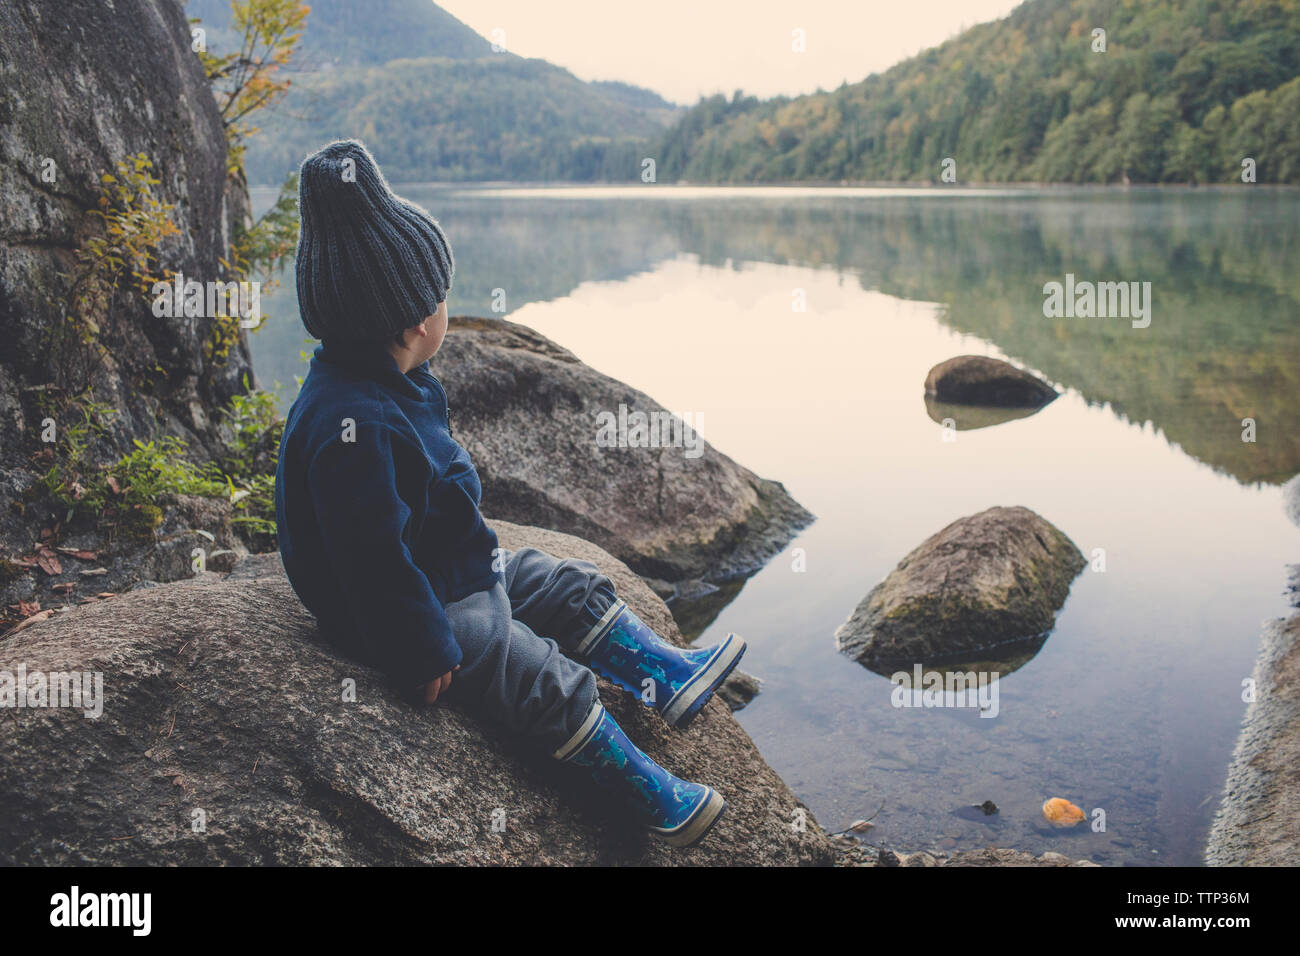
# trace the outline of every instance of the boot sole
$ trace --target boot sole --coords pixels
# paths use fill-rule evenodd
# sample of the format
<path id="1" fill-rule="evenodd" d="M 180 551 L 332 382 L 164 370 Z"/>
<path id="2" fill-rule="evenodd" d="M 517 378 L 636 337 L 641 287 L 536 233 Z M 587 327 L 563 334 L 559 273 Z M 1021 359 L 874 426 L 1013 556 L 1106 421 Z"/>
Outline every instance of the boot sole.
<path id="1" fill-rule="evenodd" d="M 679 848 L 687 848 L 695 845 L 705 838 L 725 812 L 726 802 L 724 798 L 710 787 L 709 794 L 692 816 L 672 831 L 667 831 L 652 827 L 652 832 L 669 845 Z"/>
<path id="2" fill-rule="evenodd" d="M 720 685 L 727 678 L 743 656 L 747 648 L 745 641 L 735 634 L 729 634 L 712 659 L 685 685 L 674 696 L 663 710 L 664 719 L 674 728 L 681 729 L 689 725 Z"/>

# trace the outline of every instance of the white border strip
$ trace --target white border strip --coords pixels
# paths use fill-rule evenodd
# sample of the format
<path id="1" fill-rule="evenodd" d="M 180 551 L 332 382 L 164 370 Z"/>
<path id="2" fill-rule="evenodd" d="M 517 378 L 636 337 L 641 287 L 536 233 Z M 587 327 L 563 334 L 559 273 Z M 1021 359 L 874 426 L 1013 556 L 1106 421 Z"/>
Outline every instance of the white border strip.
<path id="1" fill-rule="evenodd" d="M 588 654 L 598 642 L 612 623 L 627 607 L 626 602 L 618 599 L 605 613 L 598 622 L 579 643 L 577 647 L 577 653 Z"/>
<path id="2" fill-rule="evenodd" d="M 573 736 L 556 750 L 553 754 L 554 758 L 561 761 L 567 761 L 579 751 L 594 734 L 605 712 L 604 706 L 596 699 L 583 722 Z"/>

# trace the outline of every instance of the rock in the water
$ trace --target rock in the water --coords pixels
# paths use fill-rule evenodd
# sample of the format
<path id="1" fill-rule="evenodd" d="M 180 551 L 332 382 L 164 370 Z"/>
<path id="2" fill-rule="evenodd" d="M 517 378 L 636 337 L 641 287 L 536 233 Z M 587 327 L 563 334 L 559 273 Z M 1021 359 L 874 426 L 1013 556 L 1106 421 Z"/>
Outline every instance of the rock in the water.
<path id="1" fill-rule="evenodd" d="M 1296 475 L 1282 486 L 1284 509 L 1289 519 L 1294 524 L 1300 527 L 1300 475 Z"/>
<path id="2" fill-rule="evenodd" d="M 651 398 L 586 366 L 571 353 L 527 327 L 502 320 L 456 317 L 432 368 L 448 391 L 454 435 L 470 452 L 483 483 L 483 511 L 494 517 L 573 533 L 602 546 L 639 573 L 672 582 L 695 578 L 717 582 L 752 573 L 777 552 L 812 518 L 777 482 L 762 479 L 701 441 L 697 457 L 693 447 L 601 447 L 597 439 L 601 413 L 665 413 Z"/>
<path id="3" fill-rule="evenodd" d="M 601 697 L 635 742 L 669 769 L 715 786 L 729 800 L 728 812 L 699 848 L 675 851 L 644 834 L 577 772 L 453 706 L 413 708 L 374 673 L 336 655 L 323 644 L 272 555 L 245 559 L 227 579 L 215 574 L 129 593 L 32 625 L 0 642 L 0 672 L 98 671 L 103 675 L 103 714 L 94 720 L 71 708 L 5 710 L 5 746 L 0 756 L 0 864 L 641 864 L 830 864 L 831 845 L 814 822 L 801 831 L 789 825 L 800 803 L 760 755 L 721 701 L 711 701 L 687 731 L 672 731 L 650 710 L 602 680 Z M 499 523 L 496 530 L 507 548 L 531 545 L 600 563 L 639 616 L 674 641 L 679 639 L 666 607 L 625 567 L 596 547 L 567 535 Z M 355 703 L 344 699 L 347 681 L 355 681 Z"/>
<path id="4" fill-rule="evenodd" d="M 1069 537 L 1025 507 L 996 507 L 954 522 L 919 545 L 863 600 L 836 634 L 838 648 L 873 669 L 969 658 L 1003 645 L 1016 647 L 1027 641 L 1039 641 L 1054 625 L 1055 614 L 1065 602 L 1071 582 L 1087 562 Z"/>
<path id="5" fill-rule="evenodd" d="M 1057 393 L 1053 387 L 1036 376 L 1000 360 L 978 355 L 963 355 L 952 358 L 933 367 L 928 374 L 925 383 L 925 394 L 939 401 L 964 405 L 983 405 L 1033 408 L 1044 405 L 1057 397 Z"/>
<path id="6" fill-rule="evenodd" d="M 758 678 L 739 670 L 734 670 L 719 687 L 716 692 L 733 713 L 747 706 L 757 696 L 761 689 L 761 682 Z"/>

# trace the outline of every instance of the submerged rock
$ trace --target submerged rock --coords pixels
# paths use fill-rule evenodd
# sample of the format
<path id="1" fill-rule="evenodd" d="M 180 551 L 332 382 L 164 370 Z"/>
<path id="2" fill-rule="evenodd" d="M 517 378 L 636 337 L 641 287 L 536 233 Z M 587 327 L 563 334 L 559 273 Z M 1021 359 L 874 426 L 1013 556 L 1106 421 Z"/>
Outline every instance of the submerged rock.
<path id="1" fill-rule="evenodd" d="M 666 600 L 683 635 L 689 641 L 695 641 L 714 621 L 718 616 L 738 595 L 747 581 L 747 576 L 723 582 L 718 585 L 710 585 L 708 590 L 685 589 L 680 585 L 674 589 L 673 594 Z"/>
<path id="2" fill-rule="evenodd" d="M 1025 408 L 1037 408 L 1057 398 L 1057 393 L 1051 385 L 1034 375 L 1000 360 L 978 355 L 963 355 L 952 358 L 933 367 L 927 375 L 925 386 L 926 395 L 940 402 L 960 404 Z"/>
<path id="3" fill-rule="evenodd" d="M 657 715 L 602 680 L 602 699 L 636 743 L 671 770 L 714 786 L 729 800 L 728 812 L 701 846 L 683 852 L 652 841 L 573 770 L 453 706 L 413 707 L 369 670 L 341 657 L 319 641 L 315 624 L 293 594 L 275 554 L 244 560 L 226 579 L 216 574 L 131 592 L 35 624 L 0 641 L 0 672 L 90 671 L 103 673 L 102 717 L 90 720 L 74 708 L 5 710 L 5 744 L 0 757 L 0 863 L 61 865 L 308 864 L 830 864 L 830 843 L 810 817 L 803 831 L 790 825 L 801 804 L 767 764 L 721 700 L 711 701 L 687 731 L 672 731 Z M 637 614 L 673 641 L 680 640 L 666 607 L 627 568 L 593 545 L 562 534 L 500 523 L 496 528 L 505 547 L 535 546 L 600 563 Z M 349 681 L 355 681 L 355 703 L 345 699 Z"/>
<path id="4" fill-rule="evenodd" d="M 718 688 L 717 695 L 726 703 L 730 710 L 734 712 L 744 708 L 757 696 L 761 689 L 761 680 L 754 676 L 739 670 L 734 670 Z"/>
<path id="5" fill-rule="evenodd" d="M 694 578 L 715 582 L 734 579 L 758 569 L 813 518 L 776 482 L 762 479 L 688 432 L 670 430 L 660 447 L 603 447 L 597 438 L 603 415 L 620 417 L 620 411 L 664 414 L 665 410 L 647 396 L 586 366 L 569 352 L 527 327 L 502 320 L 456 317 L 432 368 L 448 391 L 454 436 L 469 450 L 483 482 L 483 512 L 506 520 L 570 532 L 600 545 L 641 574 L 673 583 Z"/>
<path id="6" fill-rule="evenodd" d="M 1068 594 L 1071 582 L 1087 562 L 1069 537 L 1025 507 L 996 507 L 953 522 L 917 547 L 863 600 L 835 634 L 838 648 L 872 669 L 974 658 L 1000 646 L 1019 648 L 1029 641 L 1036 651 Z"/>

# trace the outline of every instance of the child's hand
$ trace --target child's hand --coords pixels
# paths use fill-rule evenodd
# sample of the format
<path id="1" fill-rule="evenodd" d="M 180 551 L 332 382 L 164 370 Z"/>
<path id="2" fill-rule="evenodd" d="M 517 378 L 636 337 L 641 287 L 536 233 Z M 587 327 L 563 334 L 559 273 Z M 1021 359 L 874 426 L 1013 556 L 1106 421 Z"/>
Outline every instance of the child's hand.
<path id="1" fill-rule="evenodd" d="M 436 702 L 440 694 L 448 688 L 451 682 L 453 672 L 461 668 L 458 664 L 453 670 L 442 675 L 427 683 L 424 687 L 424 699 L 427 704 L 432 705 Z"/>

